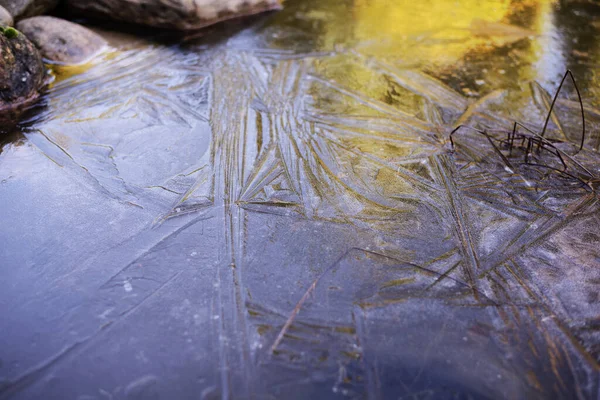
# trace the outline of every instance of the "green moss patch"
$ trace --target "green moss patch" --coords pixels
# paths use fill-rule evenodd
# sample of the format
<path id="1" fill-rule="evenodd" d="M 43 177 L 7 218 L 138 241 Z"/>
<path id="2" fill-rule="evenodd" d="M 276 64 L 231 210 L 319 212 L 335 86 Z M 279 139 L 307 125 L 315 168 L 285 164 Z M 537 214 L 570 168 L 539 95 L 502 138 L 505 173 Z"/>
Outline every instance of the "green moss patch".
<path id="1" fill-rule="evenodd" d="M 0 33 L 1 33 L 6 37 L 10 39 L 15 37 L 18 35 L 18 31 L 12 27 L 0 27 Z"/>

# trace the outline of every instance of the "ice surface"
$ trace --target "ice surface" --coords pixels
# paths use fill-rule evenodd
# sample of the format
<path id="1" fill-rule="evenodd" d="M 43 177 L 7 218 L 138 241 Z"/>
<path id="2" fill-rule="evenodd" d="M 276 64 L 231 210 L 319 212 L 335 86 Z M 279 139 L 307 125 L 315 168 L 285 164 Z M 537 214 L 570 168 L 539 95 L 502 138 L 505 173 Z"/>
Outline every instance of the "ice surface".
<path id="1" fill-rule="evenodd" d="M 291 1 L 281 13 L 223 25 L 190 37 L 106 35 L 115 50 L 80 74 L 62 71 L 37 111 L 18 131 L 5 135 L 0 159 L 0 399 L 82 399 L 495 398 L 597 398 L 600 394 L 600 209 L 596 177 L 600 176 L 599 91 L 595 66 L 600 55 L 596 30 L 589 6 L 566 8 L 544 1 L 513 3 L 424 1 L 417 4 L 355 1 Z M 553 92 L 567 67 L 573 70 L 584 97 L 588 132 L 584 150 L 576 154 L 582 124 L 572 86 L 566 86 L 551 120 L 548 138 L 561 140 L 571 177 L 524 165 L 523 147 L 499 148 L 514 168 L 507 168 L 485 136 L 469 130 L 455 134 L 453 150 L 448 135 L 458 123 L 485 130 L 503 140 L 516 120 L 535 130 L 541 129 Z M 557 157 L 545 152 L 532 154 L 537 162 L 556 165 Z"/>

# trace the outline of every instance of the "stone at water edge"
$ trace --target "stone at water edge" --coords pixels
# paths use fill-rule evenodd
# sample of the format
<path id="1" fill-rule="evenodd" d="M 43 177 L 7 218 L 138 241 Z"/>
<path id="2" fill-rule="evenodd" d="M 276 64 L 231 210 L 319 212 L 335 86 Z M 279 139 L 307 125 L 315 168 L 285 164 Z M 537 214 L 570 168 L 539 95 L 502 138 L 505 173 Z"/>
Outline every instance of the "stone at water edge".
<path id="1" fill-rule="evenodd" d="M 0 5 L 0 26 L 13 26 L 14 21 L 13 20 L 12 15 L 5 8 Z"/>
<path id="2" fill-rule="evenodd" d="M 0 0 L 0 6 L 4 7 L 12 16 L 16 20 L 42 14 L 50 11 L 56 7 L 60 0 Z"/>
<path id="3" fill-rule="evenodd" d="M 41 52 L 43 58 L 51 63 L 66 64 L 79 64 L 87 61 L 99 53 L 106 47 L 107 43 L 102 37 L 89 29 L 75 23 L 58 18 L 47 16 L 39 16 L 22 20 L 17 23 L 17 28 L 33 42 Z"/>
<path id="4" fill-rule="evenodd" d="M 0 28 L 0 120 L 8 119 L 24 105 L 38 97 L 39 91 L 45 83 L 46 71 L 39 53 L 33 44 L 24 35 L 13 28 Z"/>
<path id="5" fill-rule="evenodd" d="M 65 0 L 69 10 L 77 11 L 85 16 L 100 16 L 105 18 L 161 28 L 184 30 L 198 29 L 224 20 L 281 8 L 281 0 Z"/>

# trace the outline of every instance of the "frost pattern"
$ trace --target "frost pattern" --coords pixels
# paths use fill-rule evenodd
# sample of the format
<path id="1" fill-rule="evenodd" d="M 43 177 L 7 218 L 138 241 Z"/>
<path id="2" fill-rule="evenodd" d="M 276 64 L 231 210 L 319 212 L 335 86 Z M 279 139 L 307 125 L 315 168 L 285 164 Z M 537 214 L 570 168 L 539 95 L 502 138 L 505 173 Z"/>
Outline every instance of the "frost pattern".
<path id="1" fill-rule="evenodd" d="M 47 398 L 182 398 L 192 393 L 201 398 L 306 398 L 315 394 L 343 398 L 596 398 L 599 392 L 600 330 L 598 323 L 600 272 L 600 209 L 598 193 L 523 165 L 509 171 L 483 136 L 472 133 L 457 135 L 455 151 L 450 149 L 448 133 L 460 123 L 501 134 L 512 127 L 514 106 L 538 121 L 547 111 L 549 94 L 536 83 L 524 90 L 497 89 L 473 101 L 458 91 L 432 69 L 372 56 L 366 44 L 328 49 L 279 48 L 274 30 L 297 38 L 306 32 L 273 24 L 235 32 L 223 43 L 192 39 L 180 46 L 146 45 L 120 50 L 86 72 L 58 82 L 48 94 L 46 109 L 24 131 L 25 140 L 4 146 L 0 157 L 2 189 L 7 206 L 0 214 L 7 226 L 2 232 L 0 304 L 7 328 L 0 333 L 0 398 L 32 398 L 43 392 Z M 577 105 L 562 99 L 551 126 L 554 137 L 573 140 L 565 126 L 576 126 Z M 590 136 L 576 161 L 591 170 L 598 165 L 598 136 Z M 586 105 L 593 129 L 595 111 Z M 269 45 L 256 37 L 275 37 Z"/>

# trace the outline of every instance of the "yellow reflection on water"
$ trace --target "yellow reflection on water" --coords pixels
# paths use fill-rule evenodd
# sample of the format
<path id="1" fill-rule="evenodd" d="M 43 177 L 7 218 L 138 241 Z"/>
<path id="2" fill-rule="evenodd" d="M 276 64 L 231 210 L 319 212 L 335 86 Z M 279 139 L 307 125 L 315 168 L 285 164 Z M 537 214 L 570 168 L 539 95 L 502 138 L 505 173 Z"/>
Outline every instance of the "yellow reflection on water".
<path id="1" fill-rule="evenodd" d="M 387 35 L 409 35 L 424 34 L 452 28 L 468 28 L 473 20 L 477 18 L 493 21 L 499 21 L 506 15 L 510 8 L 510 1 L 496 1 L 466 0 L 462 1 L 434 0 L 407 1 L 371 0 L 355 0 L 354 18 L 357 22 L 357 31 L 361 37 L 372 38 L 379 36 L 383 33 Z"/>
<path id="2" fill-rule="evenodd" d="M 552 1 L 548 0 L 518 2 L 505 0 L 490 1 L 470 0 L 455 1 L 441 0 L 404 1 L 374 0 L 356 0 L 352 15 L 354 28 L 354 36 L 359 47 L 367 53 L 375 56 L 395 59 L 410 60 L 414 63 L 445 64 L 454 62 L 477 47 L 487 51 L 491 47 L 504 46 L 528 38 L 535 38 L 543 34 L 548 25 L 543 22 L 549 18 Z M 530 11 L 533 15 L 524 23 L 515 24 L 510 21 L 511 15 Z"/>
<path id="3" fill-rule="evenodd" d="M 353 48 L 366 55 L 411 66 L 433 65 L 444 66 L 453 64 L 474 52 L 485 52 L 519 42 L 540 40 L 552 26 L 546 22 L 552 19 L 553 6 L 556 2 L 552 0 L 423 0 L 419 1 L 353 0 L 354 1 L 314 2 L 308 1 L 309 5 L 304 13 L 294 13 L 295 21 L 304 20 L 304 27 L 312 22 L 318 50 L 329 50 L 343 48 Z M 534 56 L 539 57 L 541 45 L 528 50 L 527 57 Z M 290 46 L 290 41 L 280 43 L 284 47 Z M 529 59 L 530 64 L 536 60 Z"/>

